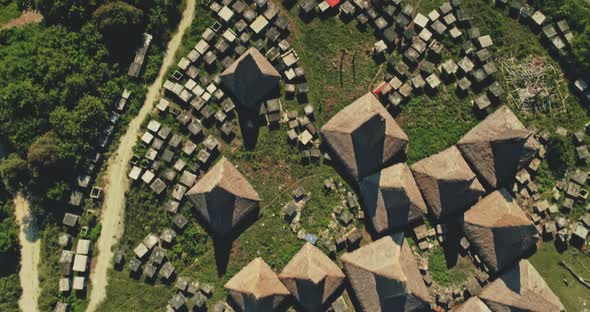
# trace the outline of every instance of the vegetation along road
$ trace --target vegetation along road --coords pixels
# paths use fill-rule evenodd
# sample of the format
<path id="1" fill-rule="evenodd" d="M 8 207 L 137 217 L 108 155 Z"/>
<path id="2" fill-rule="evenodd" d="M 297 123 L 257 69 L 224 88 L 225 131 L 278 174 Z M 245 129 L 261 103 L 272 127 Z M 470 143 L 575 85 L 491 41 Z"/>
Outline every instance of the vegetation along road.
<path id="1" fill-rule="evenodd" d="M 125 202 L 125 193 L 128 188 L 127 165 L 133 155 L 132 149 L 135 143 L 142 122 L 153 108 L 153 104 L 158 98 L 161 85 L 168 68 L 173 64 L 176 52 L 182 40 L 183 35 L 192 22 L 194 16 L 195 0 L 188 0 L 176 33 L 169 42 L 165 56 L 157 78 L 149 88 L 145 101 L 138 115 L 130 122 L 127 130 L 120 140 L 118 149 L 109 160 L 108 168 L 105 175 L 106 182 L 105 197 L 101 217 L 102 228 L 100 237 L 97 243 L 98 253 L 95 268 L 91 277 L 92 287 L 87 312 L 95 311 L 99 304 L 106 298 L 107 272 L 110 266 L 113 255 L 112 249 L 122 234 Z"/>
<path id="2" fill-rule="evenodd" d="M 37 229 L 34 218 L 32 216 L 30 208 L 29 201 L 18 193 L 14 200 L 16 220 L 19 225 L 19 238 L 21 246 L 21 260 L 20 279 L 22 290 L 22 295 L 19 301 L 19 306 L 22 311 L 27 312 L 32 312 L 37 311 L 37 304 L 40 291 L 39 282 L 38 266 L 40 259 L 40 241 L 37 236 Z"/>

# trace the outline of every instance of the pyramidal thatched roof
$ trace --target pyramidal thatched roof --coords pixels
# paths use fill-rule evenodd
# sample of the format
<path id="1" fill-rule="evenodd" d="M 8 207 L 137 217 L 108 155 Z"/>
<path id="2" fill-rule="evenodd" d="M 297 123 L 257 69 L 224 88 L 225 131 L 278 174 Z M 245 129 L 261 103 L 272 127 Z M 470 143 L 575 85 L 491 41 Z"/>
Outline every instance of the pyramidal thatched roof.
<path id="1" fill-rule="evenodd" d="M 483 289 L 479 296 L 490 308 L 493 311 L 564 311 L 563 306 L 558 298 L 552 291 L 537 271 L 528 260 L 522 260 Z"/>
<path id="2" fill-rule="evenodd" d="M 524 126 L 512 111 L 506 106 L 502 106 L 467 133 L 457 144 L 458 147 L 468 162 L 485 181 L 488 185 L 494 188 L 500 187 L 513 179 L 516 173 L 521 158 L 525 150 L 525 144 L 531 133 Z"/>
<path id="3" fill-rule="evenodd" d="M 376 172 L 401 153 L 405 153 L 408 142 L 408 138 L 406 134 L 373 94 L 369 92 L 358 99 L 337 113 L 320 129 L 324 142 L 329 146 L 335 157 L 341 164 L 346 172 L 357 181 L 366 176 Z"/>
<path id="4" fill-rule="evenodd" d="M 255 258 L 228 281 L 223 287 L 228 290 L 231 297 L 236 304 L 240 307 L 242 311 L 273 311 L 290 292 L 281 282 L 270 266 L 261 258 Z"/>
<path id="5" fill-rule="evenodd" d="M 233 164 L 224 157 L 214 166 L 188 191 L 186 195 L 191 201 L 196 210 L 208 224 L 212 230 L 218 234 L 223 235 L 229 234 L 234 227 L 250 213 L 255 210 L 260 200 L 259 196 L 255 190 L 241 173 L 237 170 Z"/>
<path id="6" fill-rule="evenodd" d="M 424 283 L 413 255 L 403 236 L 403 232 L 391 236 L 387 236 L 375 241 L 352 252 L 344 254 L 341 258 L 344 268 L 359 303 L 364 311 L 416 311 L 429 310 L 432 300 Z"/>
<path id="7" fill-rule="evenodd" d="M 512 265 L 520 259 L 527 250 L 534 246 L 538 239 L 538 233 L 535 227 L 512 196 L 504 188 L 491 193 L 482 199 L 464 214 L 463 228 L 468 239 L 490 270 L 498 272 Z"/>
<path id="8" fill-rule="evenodd" d="M 410 223 L 422 218 L 427 212 L 427 207 L 417 186 L 413 175 L 408 165 L 400 163 L 389 167 L 385 168 L 379 172 L 364 178 L 360 183 L 360 188 L 363 200 L 365 204 L 367 215 L 370 219 L 374 228 L 378 233 L 382 233 L 388 230 L 397 229 L 405 226 Z"/>
<path id="9" fill-rule="evenodd" d="M 260 53 L 257 49 L 252 47 L 243 54 L 231 65 L 224 71 L 220 75 L 221 82 L 225 90 L 231 94 L 237 101 L 237 105 L 253 111 L 258 112 L 260 103 L 267 97 L 269 93 L 279 87 L 280 78 L 280 74 L 268 60 L 265 56 Z"/>
<path id="10" fill-rule="evenodd" d="M 341 269 L 328 257 L 320 250 L 316 247 L 307 242 L 290 261 L 279 275 L 279 279 L 284 283 L 293 296 L 306 311 L 318 311 L 327 304 L 332 295 L 342 286 L 345 276 Z"/>
<path id="11" fill-rule="evenodd" d="M 492 312 L 486 304 L 477 297 L 472 297 L 466 301 L 462 304 L 453 308 L 451 311 L 454 312 Z"/>
<path id="12" fill-rule="evenodd" d="M 411 166 L 416 182 L 431 212 L 438 218 L 463 212 L 478 200 L 479 197 L 485 195 L 485 190 L 456 147 L 452 146 L 444 151 L 421 160 Z"/>

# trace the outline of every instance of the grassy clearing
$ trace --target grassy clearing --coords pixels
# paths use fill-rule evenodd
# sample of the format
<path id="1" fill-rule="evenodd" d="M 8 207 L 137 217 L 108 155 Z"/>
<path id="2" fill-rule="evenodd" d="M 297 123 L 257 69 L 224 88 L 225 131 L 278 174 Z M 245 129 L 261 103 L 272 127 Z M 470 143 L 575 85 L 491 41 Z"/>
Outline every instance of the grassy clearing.
<path id="1" fill-rule="evenodd" d="M 0 4 L 0 25 L 1 25 L 15 18 L 19 17 L 21 13 L 16 2 L 17 1 L 4 1 L 4 4 Z"/>
<path id="2" fill-rule="evenodd" d="M 542 245 L 533 256 L 529 259 L 534 266 L 545 280 L 549 286 L 560 299 L 567 311 L 578 311 L 583 307 L 590 305 L 590 290 L 578 282 L 569 272 L 559 265 L 559 261 L 563 260 L 579 274 L 587 279 L 590 275 L 590 256 L 582 253 L 578 250 L 571 247 L 563 253 L 558 253 L 552 242 L 547 242 Z"/>
<path id="3" fill-rule="evenodd" d="M 463 257 L 459 256 L 457 263 L 453 267 L 449 267 L 445 258 L 444 250 L 440 247 L 436 247 L 430 254 L 428 257 L 428 263 L 429 271 L 434 282 L 443 287 L 456 286 L 462 285 L 475 270 L 475 269 L 469 257 Z"/>

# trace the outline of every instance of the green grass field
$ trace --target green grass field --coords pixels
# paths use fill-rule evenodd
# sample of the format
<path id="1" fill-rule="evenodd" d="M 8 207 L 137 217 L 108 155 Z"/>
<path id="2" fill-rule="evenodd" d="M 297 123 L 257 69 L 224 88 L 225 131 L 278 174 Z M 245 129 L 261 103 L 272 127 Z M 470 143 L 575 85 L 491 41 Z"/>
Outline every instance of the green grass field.
<path id="1" fill-rule="evenodd" d="M 260 218 L 240 235 L 233 244 L 226 274 L 218 277 L 213 241 L 195 219 L 191 218 L 188 229 L 177 238 L 179 242 L 167 253 L 181 276 L 188 276 L 201 282 L 211 283 L 216 289 L 210 303 L 225 298 L 223 284 L 243 266 L 255 257 L 260 256 L 279 272 L 302 245 L 280 215 L 281 208 L 290 198 L 290 192 L 299 185 L 312 193 L 311 199 L 304 211 L 302 223 L 309 232 L 316 233 L 329 223 L 331 210 L 337 203 L 337 198 L 320 190 L 325 179 L 331 177 L 339 181 L 339 175 L 331 166 L 323 164 L 302 165 L 298 151 L 286 143 L 286 127 L 278 130 L 261 129 L 256 148 L 250 151 L 238 144 L 240 137 L 231 145 L 223 144 L 222 151 L 250 181 L 262 198 Z M 356 22 L 345 24 L 335 16 L 322 20 L 316 18 L 306 24 L 297 16 L 298 8 L 287 9 L 282 7 L 283 12 L 289 14 L 292 30 L 289 40 L 301 59 L 310 87 L 309 101 L 316 107 L 316 124 L 318 128 L 339 110 L 369 90 L 382 79 L 385 70 L 373 61 L 370 50 L 376 40 L 371 30 L 361 31 L 355 27 Z M 472 111 L 472 94 L 460 99 L 455 93 L 453 86 L 443 86 L 433 98 L 425 95 L 413 97 L 396 118 L 410 137 L 409 162 L 414 162 L 451 146 L 479 121 Z M 521 57 L 533 54 L 550 58 L 537 38 L 526 28 L 495 10 L 484 0 L 464 0 L 464 6 L 478 9 L 475 22 L 482 32 L 493 36 L 497 58 L 512 56 Z M 166 287 L 159 282 L 154 285 L 130 279 L 126 268 L 123 272 L 111 271 L 107 299 L 99 311 L 160 311 L 175 292 L 172 287 Z M 169 224 L 162 209 L 164 200 L 155 198 L 145 186 L 132 188 L 127 197 L 125 233 L 120 245 L 130 258 L 133 247 L 149 232 L 158 232 Z M 574 96 L 568 95 L 565 103 L 567 111 L 559 113 L 529 115 L 516 111 L 524 122 L 553 130 L 558 124 L 573 129 L 581 128 L 587 118 L 587 113 Z M 576 305 L 576 297 L 589 293 L 581 288 L 572 294 L 569 289 L 559 290 L 562 269 L 555 264 L 556 255 L 551 244 L 546 244 L 531 260 L 571 311 Z M 432 256 L 433 278 L 442 285 L 454 285 L 464 281 L 467 272 L 473 268 L 461 260 L 457 266 L 447 270 L 442 252 L 435 251 Z M 213 22 L 208 10 L 199 6 L 191 30 L 185 38 L 182 56 L 198 41 L 199 34 Z M 424 14 L 444 2 L 438 0 L 414 1 Z M 345 52 L 342 85 L 337 67 L 343 49 Z M 283 108 L 303 110 L 296 101 L 283 100 Z M 543 176 L 546 185 L 554 184 L 555 178 L 550 173 Z M 352 57 L 356 53 L 356 82 L 352 75 Z M 456 49 L 451 47 L 448 52 L 455 60 L 459 59 Z M 165 124 L 174 124 L 173 119 L 161 118 Z M 180 210 L 188 213 L 191 204 L 186 204 Z M 569 94 L 568 87 L 563 83 L 563 93 Z"/>

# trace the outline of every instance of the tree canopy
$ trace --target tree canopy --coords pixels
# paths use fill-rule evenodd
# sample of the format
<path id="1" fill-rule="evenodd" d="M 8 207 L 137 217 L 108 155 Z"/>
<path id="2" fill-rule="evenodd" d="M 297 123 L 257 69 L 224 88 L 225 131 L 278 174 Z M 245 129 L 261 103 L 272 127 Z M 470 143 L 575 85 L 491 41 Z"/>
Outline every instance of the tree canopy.
<path id="1" fill-rule="evenodd" d="M 122 1 L 116 1 L 104 4 L 97 9 L 93 14 L 93 20 L 96 24 L 98 29 L 101 33 L 110 51 L 115 55 L 126 54 L 133 51 L 133 47 L 137 46 L 138 42 L 145 27 L 143 17 L 143 12 L 135 7 Z"/>

